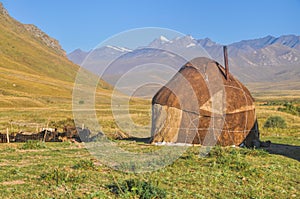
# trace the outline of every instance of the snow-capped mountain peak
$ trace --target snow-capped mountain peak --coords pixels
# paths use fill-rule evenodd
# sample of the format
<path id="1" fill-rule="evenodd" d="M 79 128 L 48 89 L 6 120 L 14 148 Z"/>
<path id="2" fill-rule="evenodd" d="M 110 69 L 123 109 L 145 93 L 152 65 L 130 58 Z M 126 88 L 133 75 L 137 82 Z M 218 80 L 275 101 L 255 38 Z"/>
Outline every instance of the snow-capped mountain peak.
<path id="1" fill-rule="evenodd" d="M 197 45 L 195 43 L 191 43 L 187 45 L 186 44 L 186 48 L 192 47 Z"/>
<path id="2" fill-rule="evenodd" d="M 190 35 L 185 36 L 191 40 L 195 40 L 195 38 L 194 38 Z"/>
<path id="3" fill-rule="evenodd" d="M 165 36 L 161 35 L 161 36 L 153 40 L 148 46 L 150 47 L 159 48 L 165 45 L 169 45 L 173 43 L 173 41 L 166 38 Z"/>
<path id="4" fill-rule="evenodd" d="M 166 37 L 161 35 L 159 38 L 162 42 L 170 42 L 170 40 L 166 38 Z"/>
<path id="5" fill-rule="evenodd" d="M 121 52 L 130 52 L 133 50 L 123 47 L 121 47 L 108 45 L 105 47 Z"/>

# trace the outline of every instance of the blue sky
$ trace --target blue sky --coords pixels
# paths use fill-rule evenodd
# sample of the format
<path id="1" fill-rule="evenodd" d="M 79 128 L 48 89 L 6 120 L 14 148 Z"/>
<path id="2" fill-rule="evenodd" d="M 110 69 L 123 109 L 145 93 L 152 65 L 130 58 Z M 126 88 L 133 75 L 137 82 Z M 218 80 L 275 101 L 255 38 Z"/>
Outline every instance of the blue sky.
<path id="1" fill-rule="evenodd" d="M 293 34 L 300 35 L 300 0 L 193 0 L 92 0 L 0 0 L 12 16 L 23 23 L 35 24 L 49 35 L 59 40 L 63 48 L 68 52 L 70 52 L 77 48 L 88 50 L 95 47 L 100 42 L 115 34 L 132 28 L 153 27 L 159 27 L 173 29 L 182 33 L 191 35 L 198 39 L 207 37 L 221 44 L 228 44 L 242 40 L 263 37 L 269 35 L 278 36 L 286 34 Z"/>

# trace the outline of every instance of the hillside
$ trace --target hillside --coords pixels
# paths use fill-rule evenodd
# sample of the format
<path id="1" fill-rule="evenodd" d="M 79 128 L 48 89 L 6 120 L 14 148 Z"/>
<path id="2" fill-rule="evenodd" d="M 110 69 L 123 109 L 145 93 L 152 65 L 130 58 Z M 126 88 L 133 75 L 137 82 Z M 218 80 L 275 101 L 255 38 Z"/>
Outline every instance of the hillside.
<path id="1" fill-rule="evenodd" d="M 61 47 L 58 41 L 52 38 L 35 26 L 21 23 L 11 17 L 0 2 L 0 98 L 0 105 L 1 109 L 0 120 L 0 131 L 9 126 L 8 122 L 16 124 L 16 128 L 36 127 L 37 124 L 44 123 L 49 120 L 59 120 L 68 117 L 72 117 L 72 93 L 75 79 L 79 66 L 73 63 L 67 59 L 65 51 Z M 98 87 L 99 91 L 103 91 L 102 87 Z M 106 84 L 101 81 L 102 85 Z"/>
<path id="2" fill-rule="evenodd" d="M 19 97 L 26 97 L 50 95 L 56 96 L 58 95 L 53 93 L 61 93 L 63 97 L 70 96 L 72 83 L 79 67 L 66 59 L 65 53 L 61 48 L 58 42 L 47 35 L 33 25 L 26 25 L 22 24 L 10 17 L 4 7 L 0 3 L 0 27 L 1 31 L 0 36 L 0 44 L 1 48 L 0 53 L 0 63 L 1 93 L 2 95 L 1 100 L 6 97 L 12 96 Z"/>

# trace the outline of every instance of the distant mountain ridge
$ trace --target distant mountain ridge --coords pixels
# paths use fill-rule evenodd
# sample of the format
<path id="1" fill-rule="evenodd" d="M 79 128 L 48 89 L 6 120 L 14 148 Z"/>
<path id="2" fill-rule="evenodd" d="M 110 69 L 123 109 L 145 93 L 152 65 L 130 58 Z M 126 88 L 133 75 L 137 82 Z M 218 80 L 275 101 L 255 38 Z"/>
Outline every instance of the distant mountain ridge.
<path id="1" fill-rule="evenodd" d="M 261 82 L 300 81 L 300 36 L 292 35 L 284 35 L 279 37 L 269 36 L 261 38 L 248 40 L 244 40 L 237 42 L 228 45 L 229 62 L 230 66 L 230 71 L 242 81 L 246 83 Z M 164 36 L 155 39 L 146 46 L 148 48 L 153 48 L 164 49 L 170 51 L 174 51 L 174 49 L 181 49 L 190 50 L 201 47 L 205 49 L 208 54 L 214 59 L 223 65 L 223 45 L 215 42 L 208 38 L 200 39 L 196 39 L 188 35 L 187 36 L 169 39 Z M 113 49 L 106 46 L 96 50 L 99 52 L 93 55 L 95 60 L 104 60 L 108 57 L 112 58 L 112 56 L 117 57 L 125 53 L 117 49 L 121 47 L 115 47 L 116 49 Z M 76 64 L 80 64 L 89 53 L 78 49 L 68 54 L 68 58 Z M 145 50 L 137 48 L 138 49 L 127 49 L 128 52 L 137 54 L 146 53 Z"/>

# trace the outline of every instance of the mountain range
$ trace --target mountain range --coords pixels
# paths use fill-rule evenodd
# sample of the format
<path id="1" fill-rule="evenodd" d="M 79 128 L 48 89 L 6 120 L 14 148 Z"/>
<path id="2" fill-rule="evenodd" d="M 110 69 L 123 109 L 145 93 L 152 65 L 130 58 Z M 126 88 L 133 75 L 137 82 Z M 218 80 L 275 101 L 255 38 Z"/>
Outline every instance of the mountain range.
<path id="1" fill-rule="evenodd" d="M 261 38 L 249 40 L 245 40 L 227 45 L 228 49 L 230 72 L 244 83 L 248 84 L 262 82 L 260 83 L 270 82 L 276 85 L 278 82 L 285 90 L 288 86 L 291 89 L 300 89 L 299 85 L 300 75 L 300 36 L 292 35 L 284 35 L 279 37 L 268 36 Z M 168 60 L 169 65 L 178 70 L 184 64 L 184 60 L 178 61 L 174 61 L 175 65 L 169 63 L 174 57 L 171 52 L 180 53 L 184 52 L 192 57 L 201 56 L 205 56 L 210 57 L 223 65 L 223 45 L 215 42 L 208 38 L 202 39 L 196 39 L 188 35 L 186 36 L 169 39 L 164 36 L 155 39 L 146 46 L 133 49 L 129 49 L 122 46 L 106 46 L 87 52 L 77 49 L 67 55 L 70 60 L 77 64 L 81 65 L 89 70 L 99 74 L 103 73 L 103 66 L 105 66 L 111 61 L 121 56 L 123 60 L 122 63 L 110 70 L 110 75 L 125 72 L 121 69 L 127 68 L 125 71 L 137 64 L 136 58 L 143 56 L 144 60 L 138 63 L 144 63 L 147 57 L 153 57 L 160 62 L 167 63 L 161 59 Z M 135 59 L 135 64 L 130 65 L 129 57 Z M 111 77 L 104 79 L 113 84 Z M 279 86 L 273 89 L 280 89 Z M 163 54 L 161 50 L 165 51 Z"/>

